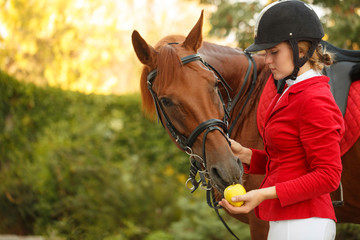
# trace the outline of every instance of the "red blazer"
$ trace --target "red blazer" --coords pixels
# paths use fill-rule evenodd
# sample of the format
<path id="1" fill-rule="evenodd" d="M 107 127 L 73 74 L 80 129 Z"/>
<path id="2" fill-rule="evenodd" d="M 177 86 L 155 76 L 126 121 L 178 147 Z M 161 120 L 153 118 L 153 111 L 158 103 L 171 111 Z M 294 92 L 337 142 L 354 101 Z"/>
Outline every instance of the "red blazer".
<path id="1" fill-rule="evenodd" d="M 313 217 L 336 219 L 329 193 L 338 188 L 342 171 L 340 147 L 339 143 L 344 132 L 344 124 L 342 115 L 330 91 L 329 78 L 325 76 L 318 76 L 303 81 L 293 85 L 279 100 L 281 94 L 277 94 L 267 110 L 263 135 L 265 151 L 252 149 L 253 153 L 250 166 L 249 173 L 266 175 L 261 185 L 261 189 L 275 185 L 278 199 L 264 200 L 255 210 L 256 215 L 261 219 L 271 221 L 308 218 Z"/>

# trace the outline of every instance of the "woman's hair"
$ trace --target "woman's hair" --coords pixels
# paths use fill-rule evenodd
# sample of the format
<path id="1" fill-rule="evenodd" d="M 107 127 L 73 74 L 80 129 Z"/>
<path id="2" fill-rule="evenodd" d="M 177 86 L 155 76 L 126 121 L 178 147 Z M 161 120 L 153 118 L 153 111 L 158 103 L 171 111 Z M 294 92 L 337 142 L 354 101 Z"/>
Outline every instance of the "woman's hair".
<path id="1" fill-rule="evenodd" d="M 332 54 L 328 52 L 327 53 L 325 48 L 324 50 L 321 44 L 319 44 L 316 49 L 309 61 L 311 68 L 317 71 L 321 71 L 324 67 L 326 65 L 330 65 L 333 63 L 332 58 Z M 299 41 L 298 44 L 299 52 L 306 54 L 309 49 L 311 45 L 311 43 L 307 41 Z"/>

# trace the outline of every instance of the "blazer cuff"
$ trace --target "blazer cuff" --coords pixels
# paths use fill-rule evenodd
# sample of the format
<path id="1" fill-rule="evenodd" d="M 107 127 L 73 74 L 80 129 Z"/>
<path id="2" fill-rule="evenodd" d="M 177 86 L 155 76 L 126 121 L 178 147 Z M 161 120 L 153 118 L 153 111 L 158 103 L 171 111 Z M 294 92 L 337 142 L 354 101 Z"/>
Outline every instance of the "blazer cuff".
<path id="1" fill-rule="evenodd" d="M 267 159 L 267 155 L 265 151 L 263 150 L 259 150 L 250 148 L 252 152 L 252 155 L 250 165 L 248 169 L 248 173 L 253 174 L 259 174 L 264 175 L 266 172 Z"/>

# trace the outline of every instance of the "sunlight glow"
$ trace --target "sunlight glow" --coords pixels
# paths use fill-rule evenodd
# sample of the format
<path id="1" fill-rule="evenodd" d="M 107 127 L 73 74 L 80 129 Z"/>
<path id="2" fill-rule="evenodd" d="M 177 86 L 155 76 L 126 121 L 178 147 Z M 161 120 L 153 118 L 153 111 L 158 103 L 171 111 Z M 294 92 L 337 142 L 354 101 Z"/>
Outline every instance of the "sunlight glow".
<path id="1" fill-rule="evenodd" d="M 24 1 L 24 12 L 29 11 L 29 20 L 16 24 L 8 23 L 0 18 L 0 41 L 0 48 L 11 47 L 17 50 L 16 54 L 21 61 L 17 60 L 12 63 L 10 73 L 15 73 L 14 76 L 27 81 L 87 93 L 112 94 L 121 94 L 138 92 L 140 75 L 142 65 L 135 56 L 131 41 L 131 34 L 136 29 L 148 43 L 153 45 L 164 36 L 172 34 L 178 34 L 187 35 L 199 18 L 202 9 L 205 9 L 205 18 L 203 30 L 204 38 L 210 28 L 209 19 L 211 11 L 215 10 L 213 5 L 199 6 L 198 1 L 176 0 L 72 0 L 58 0 L 46 1 L 34 0 L 30 2 Z M 14 1 L 6 1 L 5 8 L 15 17 L 21 18 L 22 10 L 18 5 L 10 4 Z M 23 27 L 25 31 L 18 31 L 19 26 Z M 13 39 L 8 39 L 10 34 Z M 39 67 L 34 68 L 32 64 Z"/>
<path id="2" fill-rule="evenodd" d="M 8 32 L 6 28 L 3 24 L 0 23 L 0 37 L 4 39 L 8 37 Z"/>

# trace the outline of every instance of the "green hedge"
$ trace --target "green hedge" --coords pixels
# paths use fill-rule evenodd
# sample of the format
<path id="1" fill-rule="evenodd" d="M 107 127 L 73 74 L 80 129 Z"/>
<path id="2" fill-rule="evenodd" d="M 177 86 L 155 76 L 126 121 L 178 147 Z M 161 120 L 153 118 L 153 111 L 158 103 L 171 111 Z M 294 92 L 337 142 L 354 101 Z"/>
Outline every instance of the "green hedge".
<path id="1" fill-rule="evenodd" d="M 203 190 L 191 196 L 184 186 L 189 166 L 186 155 L 176 148 L 160 125 L 146 119 L 141 112 L 139 95 L 118 96 L 88 95 L 49 87 L 41 88 L 31 84 L 25 84 L 1 73 L 0 78 L 0 160 L 0 233 L 33 234 L 48 236 L 59 236 L 68 239 L 105 239 L 109 240 L 146 239 L 216 239 L 229 238 L 229 234 L 211 209 L 207 207 Z M 228 219 L 235 230 L 241 233 L 243 239 L 248 239 L 248 227 L 238 222 Z"/>
<path id="2" fill-rule="evenodd" d="M 204 191 L 199 190 L 192 195 L 185 189 L 184 184 L 189 166 L 186 155 L 176 148 L 160 125 L 146 119 L 141 112 L 139 95 L 118 96 L 89 95 L 48 87 L 42 88 L 20 82 L 0 72 L 0 234 L 34 234 L 46 236 L 57 236 L 65 239 L 108 240 L 174 240 L 233 239 L 213 212 L 206 204 Z M 360 225 L 348 224 L 339 224 L 337 239 L 360 239 Z M 222 212 L 223 216 L 236 234 L 243 240 L 250 239 L 248 226 L 231 218 Z"/>

